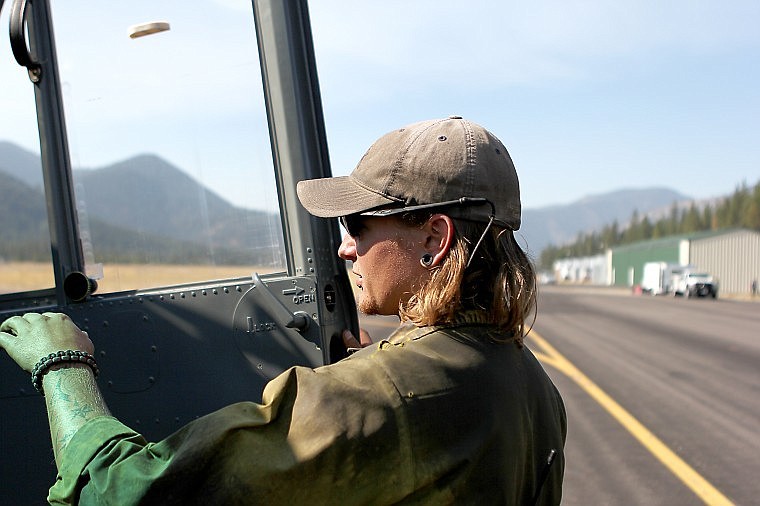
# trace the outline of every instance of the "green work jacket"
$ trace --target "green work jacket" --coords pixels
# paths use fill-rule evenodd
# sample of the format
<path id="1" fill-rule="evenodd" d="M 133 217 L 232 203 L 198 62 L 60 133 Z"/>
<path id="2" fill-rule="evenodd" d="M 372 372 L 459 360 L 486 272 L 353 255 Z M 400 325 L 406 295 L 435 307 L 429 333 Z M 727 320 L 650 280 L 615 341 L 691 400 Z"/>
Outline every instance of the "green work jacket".
<path id="1" fill-rule="evenodd" d="M 62 454 L 59 473 L 47 499 L 54 504 L 164 504 L 263 504 L 267 505 L 372 504 L 532 504 L 540 488 L 539 505 L 560 503 L 567 418 L 560 395 L 530 351 L 511 342 L 497 344 L 495 330 L 487 325 L 466 324 L 447 327 L 403 327 L 387 340 L 364 349 L 335 364 L 314 369 L 294 366 L 270 382 L 264 390 L 262 403 L 243 402 L 232 405 L 195 420 L 162 441 L 150 444 L 139 434 L 110 416 L 91 419 L 76 433 Z M 556 455 L 552 465 L 547 467 L 547 456 Z"/>

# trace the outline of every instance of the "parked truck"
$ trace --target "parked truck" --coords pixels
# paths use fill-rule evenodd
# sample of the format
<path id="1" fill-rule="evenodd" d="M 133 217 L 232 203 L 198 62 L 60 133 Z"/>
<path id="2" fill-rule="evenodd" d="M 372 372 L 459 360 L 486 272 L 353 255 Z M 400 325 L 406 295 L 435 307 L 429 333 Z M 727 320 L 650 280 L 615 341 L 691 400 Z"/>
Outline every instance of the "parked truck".
<path id="1" fill-rule="evenodd" d="M 710 274 L 696 270 L 689 265 L 683 268 L 674 270 L 671 276 L 671 292 L 674 296 L 695 297 L 710 297 L 714 299 L 717 298 L 718 286 Z"/>

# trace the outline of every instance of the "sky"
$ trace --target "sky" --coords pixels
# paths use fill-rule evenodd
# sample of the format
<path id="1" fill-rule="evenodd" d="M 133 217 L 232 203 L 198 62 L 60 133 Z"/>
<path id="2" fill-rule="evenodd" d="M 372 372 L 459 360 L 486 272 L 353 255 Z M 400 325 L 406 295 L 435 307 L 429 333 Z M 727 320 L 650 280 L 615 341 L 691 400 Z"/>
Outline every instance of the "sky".
<path id="1" fill-rule="evenodd" d="M 412 122 L 457 114 L 491 129 L 509 149 L 520 177 L 523 207 L 534 208 L 563 204 L 622 188 L 668 187 L 697 199 L 729 194 L 741 183 L 760 183 L 760 5 L 756 0 L 586 1 L 389 0 L 385 2 L 318 0 L 309 6 L 333 174 L 348 174 L 371 143 L 382 134 Z M 276 198 L 251 199 L 251 188 L 271 178 L 271 163 L 255 48 L 250 2 L 243 0 L 196 0 L 191 10 L 180 0 L 119 2 L 104 6 L 76 0 L 53 0 L 53 7 L 73 165 L 96 168 L 146 151 L 157 153 L 240 206 L 259 208 L 276 207 Z M 0 38 L 0 138 L 37 152 L 31 87 L 22 70 L 13 62 L 6 35 Z M 127 26 L 149 20 L 169 20 L 171 31 L 133 40 L 126 36 Z M 8 23 L 9 4 L 0 15 L 0 27 Z"/>

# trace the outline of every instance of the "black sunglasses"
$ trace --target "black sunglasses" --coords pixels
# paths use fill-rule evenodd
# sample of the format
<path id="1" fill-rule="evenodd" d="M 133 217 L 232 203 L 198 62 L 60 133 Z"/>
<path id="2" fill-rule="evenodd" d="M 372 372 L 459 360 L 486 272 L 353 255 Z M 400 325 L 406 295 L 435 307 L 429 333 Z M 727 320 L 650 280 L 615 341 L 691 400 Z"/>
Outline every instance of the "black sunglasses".
<path id="1" fill-rule="evenodd" d="M 357 237 L 365 226 L 364 221 L 366 217 L 375 217 L 388 216 L 402 213 L 450 206 L 459 205 L 479 205 L 488 204 L 491 208 L 491 221 L 495 212 L 494 204 L 489 200 L 485 198 L 471 197 L 463 197 L 454 200 L 436 203 L 402 207 L 396 207 L 366 211 L 364 212 L 339 217 L 339 221 L 346 231 L 353 237 Z"/>
<path id="2" fill-rule="evenodd" d="M 365 226 L 364 223 L 365 217 L 359 214 L 351 214 L 353 215 L 343 216 L 339 217 L 339 221 L 343 227 L 351 237 L 358 237 L 358 236 Z"/>

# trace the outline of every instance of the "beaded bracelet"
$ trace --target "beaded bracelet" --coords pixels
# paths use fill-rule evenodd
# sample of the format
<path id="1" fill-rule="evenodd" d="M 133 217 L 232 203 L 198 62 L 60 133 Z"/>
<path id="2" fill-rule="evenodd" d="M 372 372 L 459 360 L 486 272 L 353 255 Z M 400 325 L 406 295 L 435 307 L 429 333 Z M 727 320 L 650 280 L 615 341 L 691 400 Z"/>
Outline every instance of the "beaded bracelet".
<path id="1" fill-rule="evenodd" d="M 43 395 L 42 379 L 49 369 L 56 364 L 70 362 L 86 364 L 91 368 L 96 379 L 99 373 L 99 369 L 93 356 L 87 352 L 76 350 L 66 350 L 52 353 L 47 356 L 40 359 L 34 367 L 31 373 L 32 379 L 32 383 L 35 389 Z"/>

